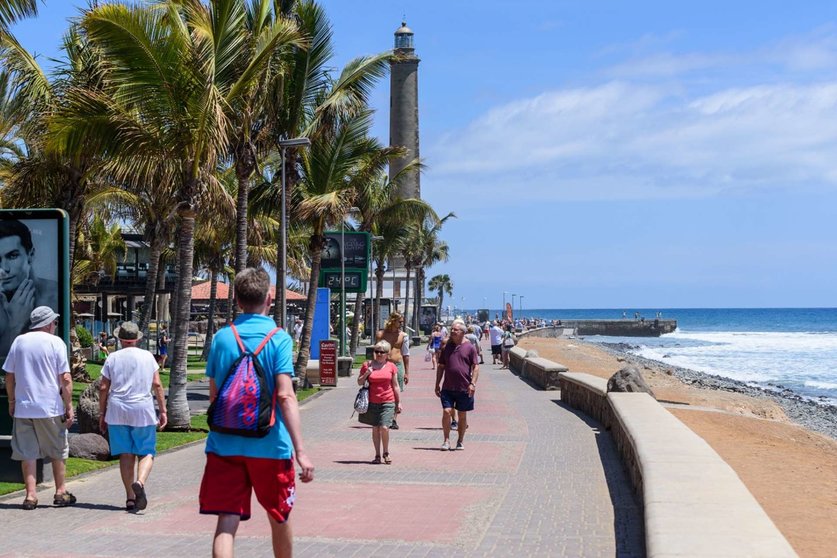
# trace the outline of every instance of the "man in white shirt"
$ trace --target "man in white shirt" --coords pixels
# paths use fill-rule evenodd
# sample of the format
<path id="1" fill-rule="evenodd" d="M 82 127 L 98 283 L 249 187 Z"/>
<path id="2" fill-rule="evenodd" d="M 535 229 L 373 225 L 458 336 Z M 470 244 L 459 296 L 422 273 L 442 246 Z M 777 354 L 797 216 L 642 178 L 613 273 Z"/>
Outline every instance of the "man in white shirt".
<path id="1" fill-rule="evenodd" d="M 490 327 L 489 333 L 493 364 L 497 364 L 498 359 L 502 359 L 501 352 L 501 346 L 503 334 L 503 330 L 499 325 L 499 319 Z"/>
<path id="2" fill-rule="evenodd" d="M 9 401 L 9 413 L 14 419 L 11 447 L 13 460 L 21 461 L 25 487 L 25 497 L 22 508 L 26 510 L 34 510 L 38 503 L 36 491 L 36 461 L 41 458 L 51 458 L 55 485 L 54 505 L 60 507 L 68 506 L 76 503 L 76 498 L 65 489 L 65 463 L 69 453 L 67 431 L 74 421 L 74 412 L 72 404 L 72 381 L 67 356 L 67 348 L 63 340 L 55 335 L 59 315 L 47 306 L 38 306 L 30 313 L 30 331 L 15 338 L 3 366 L 6 373 L 6 389 Z"/>
<path id="3" fill-rule="evenodd" d="M 167 418 L 164 393 L 159 375 L 158 364 L 152 353 L 136 346 L 143 334 L 134 322 L 125 322 L 115 331 L 123 349 L 110 353 L 102 367 L 102 379 L 99 393 L 100 431 L 109 430 L 111 455 L 119 455 L 121 476 L 126 493 L 126 511 L 140 511 L 147 507 L 145 484 L 151 471 L 156 450 L 156 431 L 165 427 Z M 153 388 L 160 411 L 159 420 L 155 412 L 151 392 Z"/>

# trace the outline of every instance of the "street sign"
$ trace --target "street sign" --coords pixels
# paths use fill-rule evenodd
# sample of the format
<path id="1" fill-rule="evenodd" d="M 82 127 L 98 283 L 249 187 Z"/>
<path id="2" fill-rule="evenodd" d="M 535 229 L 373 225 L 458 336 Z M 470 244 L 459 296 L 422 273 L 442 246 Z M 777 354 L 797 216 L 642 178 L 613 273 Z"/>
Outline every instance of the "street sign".
<path id="1" fill-rule="evenodd" d="M 320 372 L 320 386 L 330 386 L 335 387 L 337 384 L 337 345 L 336 341 L 330 340 L 322 340 L 320 344 L 319 366 Z"/>

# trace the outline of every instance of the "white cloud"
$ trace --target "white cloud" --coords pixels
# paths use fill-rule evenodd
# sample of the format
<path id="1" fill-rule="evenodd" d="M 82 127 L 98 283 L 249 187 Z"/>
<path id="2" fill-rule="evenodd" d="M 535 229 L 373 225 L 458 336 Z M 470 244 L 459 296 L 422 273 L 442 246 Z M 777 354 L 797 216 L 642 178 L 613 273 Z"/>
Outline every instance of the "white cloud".
<path id="1" fill-rule="evenodd" d="M 490 194 L 516 184 L 515 197 L 521 201 L 567 199 L 631 199 L 699 197 L 769 188 L 792 188 L 803 186 L 837 187 L 837 82 L 798 85 L 790 83 L 723 88 L 697 97 L 668 84 L 653 85 L 613 81 L 596 86 L 553 91 L 491 109 L 464 129 L 452 132 L 429 149 L 428 181 L 479 187 Z"/>

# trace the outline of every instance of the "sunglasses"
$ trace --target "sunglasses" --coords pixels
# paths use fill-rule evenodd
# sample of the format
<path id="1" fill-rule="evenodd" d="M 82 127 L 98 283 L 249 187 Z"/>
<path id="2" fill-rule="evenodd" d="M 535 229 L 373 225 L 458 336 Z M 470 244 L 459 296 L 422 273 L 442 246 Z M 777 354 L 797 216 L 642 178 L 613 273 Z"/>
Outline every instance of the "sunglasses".
<path id="1" fill-rule="evenodd" d="M 374 353 L 377 354 L 386 354 L 389 352 L 382 350 L 375 350 Z"/>

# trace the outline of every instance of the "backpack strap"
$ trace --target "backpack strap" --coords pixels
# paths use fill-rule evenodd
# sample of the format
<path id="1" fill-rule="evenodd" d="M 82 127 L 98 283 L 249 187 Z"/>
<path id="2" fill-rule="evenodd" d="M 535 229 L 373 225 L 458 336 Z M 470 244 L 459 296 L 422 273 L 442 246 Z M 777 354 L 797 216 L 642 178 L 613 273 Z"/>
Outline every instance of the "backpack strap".
<path id="1" fill-rule="evenodd" d="M 268 333 L 257 348 L 252 354 L 254 357 L 258 355 L 275 333 L 281 330 L 283 328 L 277 327 Z M 237 341 L 239 347 L 242 353 L 246 353 L 247 350 L 241 339 L 237 330 L 234 324 L 229 324 L 232 330 Z"/>
<path id="2" fill-rule="evenodd" d="M 268 333 L 261 343 L 253 353 L 253 357 L 257 356 L 266 345 L 275 333 L 281 330 L 283 328 L 277 327 Z"/>

